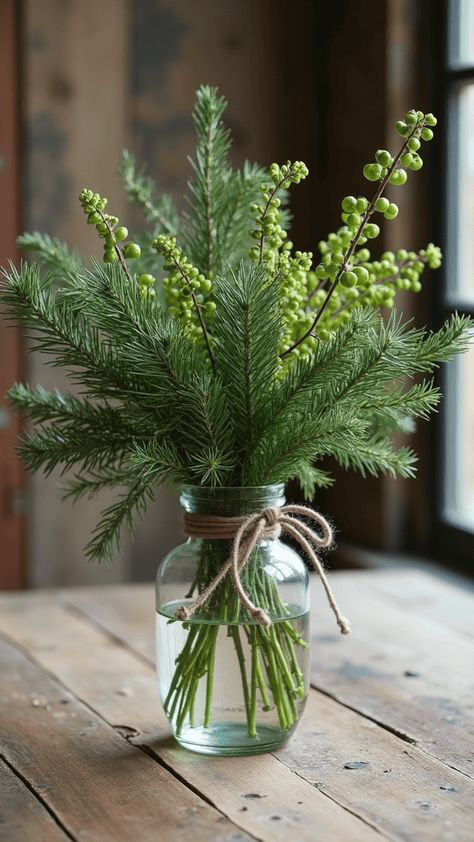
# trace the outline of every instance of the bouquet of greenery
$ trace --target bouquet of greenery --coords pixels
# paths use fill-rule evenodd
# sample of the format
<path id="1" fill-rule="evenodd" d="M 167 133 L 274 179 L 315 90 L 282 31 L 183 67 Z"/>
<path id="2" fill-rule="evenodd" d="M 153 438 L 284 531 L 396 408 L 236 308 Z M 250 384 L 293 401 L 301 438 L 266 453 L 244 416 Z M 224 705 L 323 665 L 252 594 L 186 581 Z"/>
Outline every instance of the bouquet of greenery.
<path id="1" fill-rule="evenodd" d="M 288 190 L 309 174 L 304 162 L 273 163 L 268 171 L 248 162 L 236 171 L 229 164 L 230 135 L 221 120 L 226 104 L 214 88 L 200 87 L 193 117 L 197 140 L 185 210 L 178 215 L 169 196 L 157 199 L 153 182 L 125 152 L 120 171 L 128 198 L 142 209 L 148 230 L 130 239 L 126 228 L 107 209 L 107 200 L 87 188 L 79 196 L 88 223 L 95 226 L 104 244 L 104 261 L 85 263 L 58 240 L 38 233 L 20 236 L 20 246 L 37 255 L 37 260 L 4 270 L 2 300 L 11 318 L 25 328 L 35 349 L 48 356 L 53 365 L 64 367 L 81 390 L 80 397 L 17 384 L 8 392 L 12 404 L 38 425 L 24 440 L 19 451 L 30 470 L 75 469 L 65 494 L 75 499 L 112 487 L 118 490 L 117 500 L 105 510 L 86 551 L 91 559 L 110 559 L 119 546 L 122 527 L 132 528 L 135 515 L 142 515 L 157 486 L 250 487 L 298 481 L 307 500 L 333 480 L 317 461 L 331 455 L 341 466 L 374 475 L 414 476 L 416 456 L 409 448 L 393 446 L 394 433 L 411 431 L 415 418 L 426 418 L 439 402 L 440 394 L 430 378 L 406 385 L 408 378 L 431 373 L 441 363 L 467 348 L 470 320 L 456 315 L 436 333 L 404 324 L 394 310 L 387 319 L 379 312 L 393 307 L 398 290 L 420 291 L 423 271 L 441 266 L 441 250 L 431 243 L 418 251 L 398 250 L 373 257 L 367 245 L 381 233 L 376 218 L 395 219 L 399 209 L 383 194 L 389 185 L 402 185 L 422 164 L 420 144 L 433 138 L 434 115 L 412 110 L 395 126 L 401 141 L 395 154 L 380 148 L 362 173 L 374 186 L 372 198 L 347 196 L 342 201 L 341 227 L 318 244 L 318 257 L 295 249 L 288 236 Z M 306 645 L 289 624 L 278 639 L 247 628 L 248 637 L 263 655 L 254 668 L 263 695 L 270 693 L 288 728 L 292 722 L 293 701 L 301 691 L 293 647 Z M 196 632 L 177 666 L 168 705 L 178 712 L 188 710 L 195 682 L 212 671 L 212 658 L 200 659 L 204 649 Z M 276 592 L 249 575 L 245 583 L 251 599 L 272 614 L 283 610 Z M 203 564 L 194 592 L 203 592 L 223 558 L 210 562 L 203 541 Z M 226 605 L 226 616 L 236 616 L 236 593 L 223 581 L 211 599 Z M 271 671 L 275 652 L 279 669 Z M 247 707 L 250 729 L 253 708 Z"/>

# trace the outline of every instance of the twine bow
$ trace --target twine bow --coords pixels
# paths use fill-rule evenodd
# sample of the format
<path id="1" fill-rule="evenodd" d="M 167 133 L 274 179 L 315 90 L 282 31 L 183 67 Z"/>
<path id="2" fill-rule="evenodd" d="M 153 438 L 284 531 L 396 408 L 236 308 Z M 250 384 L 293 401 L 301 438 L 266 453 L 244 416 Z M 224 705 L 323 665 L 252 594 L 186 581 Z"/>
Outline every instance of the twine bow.
<path id="1" fill-rule="evenodd" d="M 318 573 L 326 593 L 327 598 L 342 634 L 350 634 L 349 622 L 342 616 L 331 589 L 322 565 L 317 555 L 317 550 L 330 547 L 333 541 L 332 529 L 324 517 L 313 509 L 300 505 L 287 505 L 280 508 L 270 507 L 259 513 L 241 517 L 225 517 L 185 513 L 185 532 L 189 537 L 212 539 L 233 539 L 230 557 L 210 583 L 189 606 L 181 606 L 176 612 L 175 618 L 184 621 L 190 618 L 207 600 L 225 577 L 230 573 L 236 590 L 243 606 L 247 609 L 251 616 L 265 627 L 272 626 L 271 619 L 262 607 L 257 606 L 253 603 L 243 587 L 240 576 L 253 551 L 260 541 L 279 537 L 282 533 L 286 533 L 294 539 L 308 558 L 314 570 Z M 315 524 L 314 529 L 299 518 L 305 518 Z"/>

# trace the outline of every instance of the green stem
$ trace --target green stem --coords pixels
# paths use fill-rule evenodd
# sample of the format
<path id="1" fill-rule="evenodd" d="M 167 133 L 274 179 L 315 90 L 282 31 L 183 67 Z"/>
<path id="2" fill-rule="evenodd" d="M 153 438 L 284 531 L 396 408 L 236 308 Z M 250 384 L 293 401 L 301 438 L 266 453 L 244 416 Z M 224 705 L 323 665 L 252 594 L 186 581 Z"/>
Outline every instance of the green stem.
<path id="1" fill-rule="evenodd" d="M 206 694 L 206 698 L 204 720 L 204 727 L 209 727 L 211 716 L 211 711 L 213 688 L 214 674 L 216 643 L 219 630 L 219 625 L 217 625 L 211 629 L 209 651 L 207 658 L 207 671 Z"/>
<path id="2" fill-rule="evenodd" d="M 251 639 L 251 676 L 250 709 L 250 714 L 248 718 L 248 732 L 250 737 L 256 737 L 257 735 L 256 723 L 257 705 L 257 683 L 258 661 L 256 630 L 255 627 L 251 627 L 250 633 Z"/>
<path id="3" fill-rule="evenodd" d="M 232 628 L 232 635 L 237 655 L 241 675 L 242 685 L 245 707 L 246 708 L 247 722 L 250 722 L 250 706 L 249 693 L 245 665 L 245 659 L 241 642 L 239 627 L 234 625 Z"/>

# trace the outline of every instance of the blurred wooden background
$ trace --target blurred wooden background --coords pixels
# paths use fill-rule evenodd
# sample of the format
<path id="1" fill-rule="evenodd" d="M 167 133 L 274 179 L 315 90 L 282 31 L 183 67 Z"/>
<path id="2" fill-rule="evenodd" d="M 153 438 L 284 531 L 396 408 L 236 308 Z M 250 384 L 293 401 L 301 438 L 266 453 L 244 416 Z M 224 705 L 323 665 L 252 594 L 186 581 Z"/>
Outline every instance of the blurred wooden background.
<path id="1" fill-rule="evenodd" d="M 360 169 L 376 148 L 393 142 L 392 123 L 412 105 L 430 109 L 430 42 L 426 0 L 335 0 L 331 3 L 296 0 L 289 6 L 281 0 L 201 0 L 200 4 L 187 0 L 24 0 L 20 3 L 0 0 L 1 20 L 10 15 L 9 57 L 1 50 L 2 78 L 7 62 L 16 79 L 17 98 L 11 105 L 11 126 L 17 109 L 21 117 L 21 146 L 11 133 L 10 144 L 22 151 L 22 229 L 48 231 L 87 253 L 99 253 L 94 233 L 85 223 L 76 196 L 87 185 L 106 195 L 118 216 L 132 225 L 138 221 L 127 207 L 115 172 L 124 145 L 147 163 L 160 188 L 180 197 L 190 170 L 185 156 L 193 150 L 191 115 L 195 88 L 202 82 L 218 85 L 230 102 L 226 118 L 234 134 L 233 156 L 238 164 L 246 157 L 267 163 L 297 157 L 309 163 L 310 179 L 294 192 L 295 239 L 302 248 L 316 249 L 317 241 L 337 224 L 341 196 L 365 189 Z M 87 565 L 82 550 L 103 501 L 62 504 L 57 477 L 28 479 L 25 495 L 27 514 L 26 550 L 20 506 L 3 508 L 2 529 L 15 533 L 7 558 L 16 558 L 14 576 L 2 558 L 3 586 L 68 584 L 150 578 L 161 556 L 179 537 L 179 513 L 173 497 L 161 491 L 136 536 L 111 570 Z M 376 548 L 423 547 L 427 529 L 426 489 L 429 478 L 423 458 L 417 485 L 386 480 L 368 481 L 340 474 L 336 488 L 318 502 L 333 517 L 344 540 L 361 542 Z M 402 193 L 400 223 L 386 233 L 384 247 L 419 247 L 430 237 L 424 212 L 430 182 L 425 172 Z M 38 356 L 25 356 L 22 376 L 46 387 L 68 388 L 60 371 L 44 365 Z M 8 471 L 17 471 L 17 485 L 24 480 L 11 455 L 15 428 L 13 420 L 6 435 L 0 431 L 3 495 Z M 21 373 L 17 347 L 2 345 L 2 392 Z M 0 263 L 14 253 L 15 212 L 10 236 L 1 240 Z M 13 193 L 17 169 L 8 170 Z M 422 434 L 415 445 L 425 452 Z M 5 77 L 0 91 L 7 96 Z M 3 327 L 0 342 L 6 343 Z"/>

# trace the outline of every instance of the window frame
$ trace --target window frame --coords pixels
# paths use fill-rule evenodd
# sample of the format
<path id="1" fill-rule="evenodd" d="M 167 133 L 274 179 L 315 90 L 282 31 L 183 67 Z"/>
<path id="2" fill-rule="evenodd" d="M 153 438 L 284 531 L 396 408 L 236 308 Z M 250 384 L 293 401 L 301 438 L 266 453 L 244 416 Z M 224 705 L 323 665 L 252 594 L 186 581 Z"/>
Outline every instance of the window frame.
<path id="1" fill-rule="evenodd" d="M 450 0 L 440 0 L 436 14 L 437 22 L 434 47 L 434 72 L 433 76 L 435 111 L 439 118 L 439 124 L 434 152 L 434 167 L 433 192 L 433 227 L 436 243 L 440 244 L 445 256 L 447 252 L 448 238 L 448 215 L 450 200 L 450 186 L 448 182 L 448 154 L 457 126 L 449 126 L 453 91 L 462 83 L 474 82 L 474 62 L 468 66 L 451 66 L 449 59 L 449 28 Z M 430 549 L 432 554 L 444 561 L 449 567 L 455 567 L 474 575 L 474 532 L 449 521 L 444 513 L 445 474 L 444 468 L 446 427 L 450 406 L 445 395 L 437 419 L 432 426 L 431 445 L 431 457 L 434 492 L 431 503 Z M 460 300 L 454 304 L 450 292 L 447 274 L 447 261 L 444 259 L 439 283 L 433 284 L 432 309 L 432 322 L 434 327 L 439 327 L 454 311 L 474 317 L 474 304 Z M 446 394 L 446 369 L 437 378 L 442 391 Z"/>

